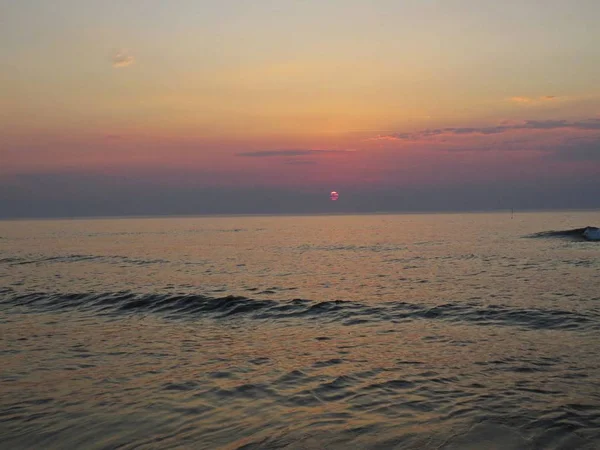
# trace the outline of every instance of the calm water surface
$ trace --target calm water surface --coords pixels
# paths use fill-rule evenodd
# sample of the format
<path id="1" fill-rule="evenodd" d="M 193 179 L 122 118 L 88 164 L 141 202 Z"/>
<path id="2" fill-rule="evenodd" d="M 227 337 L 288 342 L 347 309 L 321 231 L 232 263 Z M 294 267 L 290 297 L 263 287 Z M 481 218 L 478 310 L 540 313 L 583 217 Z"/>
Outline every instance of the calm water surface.
<path id="1" fill-rule="evenodd" d="M 270 449 L 274 448 L 439 449 L 600 449 L 600 244 L 563 237 L 531 237 L 536 232 L 600 225 L 599 212 L 556 212 L 546 213 L 506 214 L 244 217 L 0 222 L 0 448 L 125 448 Z"/>

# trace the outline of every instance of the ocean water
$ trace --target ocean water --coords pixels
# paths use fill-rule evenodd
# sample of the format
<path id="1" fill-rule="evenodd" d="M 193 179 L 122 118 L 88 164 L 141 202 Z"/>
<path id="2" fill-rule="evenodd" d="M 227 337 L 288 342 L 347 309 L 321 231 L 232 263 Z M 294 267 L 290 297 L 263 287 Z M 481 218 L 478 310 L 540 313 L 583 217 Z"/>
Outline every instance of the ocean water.
<path id="1" fill-rule="evenodd" d="M 600 212 L 549 212 L 480 214 L 110 219 L 0 222 L 0 448 L 95 449 L 185 448 L 204 449 L 585 449 L 600 448 L 600 243 L 582 241 L 576 234 L 540 232 L 600 225 Z"/>

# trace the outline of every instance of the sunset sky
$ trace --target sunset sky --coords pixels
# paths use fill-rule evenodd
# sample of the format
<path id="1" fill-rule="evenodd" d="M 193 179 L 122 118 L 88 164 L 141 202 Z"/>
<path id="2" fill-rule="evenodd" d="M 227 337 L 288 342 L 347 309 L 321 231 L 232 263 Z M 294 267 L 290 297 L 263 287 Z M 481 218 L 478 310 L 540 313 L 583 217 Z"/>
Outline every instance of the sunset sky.
<path id="1" fill-rule="evenodd" d="M 118 2 L 83 0 L 0 0 L 0 217 L 154 214 L 341 212 L 600 207 L 600 1 L 596 0 L 252 0 L 125 0 Z M 329 192 L 339 191 L 339 201 L 331 202 Z"/>

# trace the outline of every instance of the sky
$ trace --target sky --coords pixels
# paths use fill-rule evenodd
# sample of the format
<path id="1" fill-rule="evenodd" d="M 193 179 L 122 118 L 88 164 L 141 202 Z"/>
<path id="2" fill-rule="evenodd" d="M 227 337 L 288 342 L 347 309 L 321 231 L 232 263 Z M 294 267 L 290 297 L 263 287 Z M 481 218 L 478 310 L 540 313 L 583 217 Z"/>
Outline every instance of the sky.
<path id="1" fill-rule="evenodd" d="M 299 213 L 584 208 L 600 208 L 600 2 L 596 0 L 279 0 L 123 0 L 115 3 L 96 0 L 0 0 L 0 218 L 176 214 Z M 338 201 L 330 201 L 331 190 L 340 193 Z"/>

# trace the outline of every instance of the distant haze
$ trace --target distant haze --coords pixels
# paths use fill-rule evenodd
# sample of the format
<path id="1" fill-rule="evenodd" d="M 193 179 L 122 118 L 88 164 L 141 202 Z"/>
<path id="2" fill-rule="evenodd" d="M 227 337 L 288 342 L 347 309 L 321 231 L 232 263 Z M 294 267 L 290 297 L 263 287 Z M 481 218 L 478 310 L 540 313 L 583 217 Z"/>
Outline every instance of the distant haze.
<path id="1" fill-rule="evenodd" d="M 0 218 L 129 215 L 377 212 L 576 208 L 600 208 L 600 26 L 600 2 L 593 0 L 504 1 L 468 0 L 425 2 L 421 0 L 242 1 L 230 0 L 219 2 L 136 0 L 120 3 L 85 0 L 24 0 L 0 4 Z M 332 202 L 329 194 L 335 189 L 341 196 Z"/>

